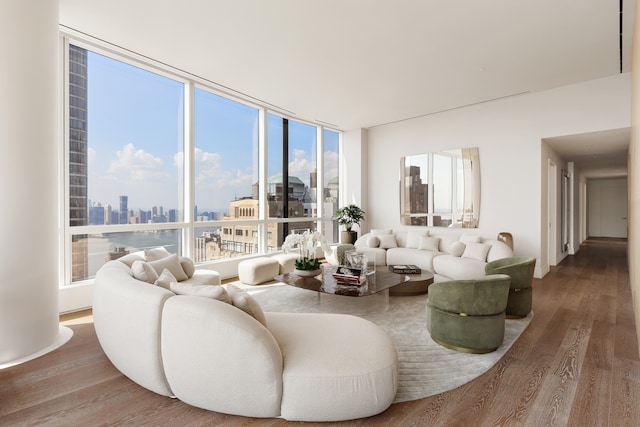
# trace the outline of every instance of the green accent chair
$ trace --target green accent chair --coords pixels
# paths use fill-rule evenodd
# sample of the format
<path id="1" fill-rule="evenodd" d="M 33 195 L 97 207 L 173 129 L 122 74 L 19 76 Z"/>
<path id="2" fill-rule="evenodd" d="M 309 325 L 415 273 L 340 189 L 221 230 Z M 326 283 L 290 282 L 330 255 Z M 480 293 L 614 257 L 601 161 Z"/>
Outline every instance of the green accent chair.
<path id="1" fill-rule="evenodd" d="M 511 279 L 511 283 L 506 313 L 507 318 L 521 318 L 527 316 L 530 312 L 532 308 L 532 285 L 536 259 L 535 257 L 512 257 L 500 259 L 487 263 L 485 267 L 485 272 L 487 275 L 498 274 L 505 274 L 509 275 Z"/>
<path id="2" fill-rule="evenodd" d="M 485 276 L 470 280 L 460 280 L 434 283 L 430 286 L 428 296 L 426 308 L 426 324 L 433 340 L 443 346 L 458 351 L 469 353 L 488 353 L 496 350 L 503 343 L 505 327 L 505 312 L 509 293 L 510 277 L 505 274 Z"/>

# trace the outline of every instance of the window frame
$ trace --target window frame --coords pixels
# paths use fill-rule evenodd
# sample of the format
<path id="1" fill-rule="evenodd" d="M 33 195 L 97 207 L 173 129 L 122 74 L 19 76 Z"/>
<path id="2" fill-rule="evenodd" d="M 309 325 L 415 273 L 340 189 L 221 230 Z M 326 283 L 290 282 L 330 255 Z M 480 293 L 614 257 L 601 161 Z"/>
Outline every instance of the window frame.
<path id="1" fill-rule="evenodd" d="M 244 255 L 248 257 L 280 250 L 282 242 L 278 242 L 278 247 L 268 246 L 269 237 L 272 233 L 269 228 L 272 224 L 313 222 L 318 230 L 322 231 L 324 224 L 333 221 L 333 217 L 323 217 L 322 198 L 316 201 L 316 212 L 310 216 L 298 218 L 268 218 L 267 193 L 267 116 L 270 114 L 312 126 L 316 129 L 317 188 L 325 188 L 324 176 L 324 130 L 338 133 L 338 157 L 342 156 L 343 134 L 341 130 L 295 117 L 278 110 L 275 106 L 260 102 L 256 99 L 236 93 L 207 80 L 135 53 L 66 29 L 61 29 L 61 40 L 63 56 L 62 67 L 62 138 L 63 142 L 60 163 L 61 178 L 59 183 L 60 205 L 60 227 L 62 231 L 60 241 L 60 274 L 59 283 L 61 288 L 70 286 L 92 284 L 94 278 L 72 281 L 72 239 L 74 235 L 89 235 L 93 234 L 177 229 L 181 231 L 181 255 L 193 257 L 197 250 L 195 232 L 197 228 L 216 227 L 255 226 L 257 231 L 257 252 Z M 69 81 L 69 43 L 79 47 L 127 64 L 182 83 L 184 87 L 183 132 L 184 161 L 182 183 L 182 195 L 183 221 L 145 224 L 70 225 L 70 190 L 69 167 L 70 134 L 69 125 L 70 114 Z M 258 219 L 196 221 L 194 217 L 195 197 L 195 133 L 195 92 L 197 88 L 259 110 L 259 194 Z M 229 262 L 239 257 L 231 257 L 202 262 L 197 265 L 204 267 Z M 342 172 L 340 166 L 339 181 Z"/>

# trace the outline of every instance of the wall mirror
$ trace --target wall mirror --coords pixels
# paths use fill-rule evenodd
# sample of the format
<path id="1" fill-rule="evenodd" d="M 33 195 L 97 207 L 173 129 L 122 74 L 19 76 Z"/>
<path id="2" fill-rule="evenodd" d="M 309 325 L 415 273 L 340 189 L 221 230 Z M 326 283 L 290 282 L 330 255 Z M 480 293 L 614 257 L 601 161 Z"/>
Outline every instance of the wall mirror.
<path id="1" fill-rule="evenodd" d="M 478 148 L 464 148 L 402 157 L 400 167 L 400 208 L 401 224 L 406 225 L 463 228 L 477 228 L 479 219 L 480 193 L 480 176 Z"/>

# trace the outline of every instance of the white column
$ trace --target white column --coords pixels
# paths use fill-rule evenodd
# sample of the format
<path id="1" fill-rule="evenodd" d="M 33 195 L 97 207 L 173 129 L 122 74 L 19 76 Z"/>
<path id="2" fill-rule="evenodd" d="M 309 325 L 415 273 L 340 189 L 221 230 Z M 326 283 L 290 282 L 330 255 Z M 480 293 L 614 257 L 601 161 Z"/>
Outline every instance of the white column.
<path id="1" fill-rule="evenodd" d="M 0 57 L 4 63 L 0 70 L 0 197 L 2 201 L 0 211 L 0 357 L 0 365 L 36 353 L 53 344 L 58 337 L 58 219 L 60 211 L 58 201 L 58 159 L 60 154 L 60 48 L 58 24 L 58 0 L 25 1 L 21 0 L 0 0 Z"/>

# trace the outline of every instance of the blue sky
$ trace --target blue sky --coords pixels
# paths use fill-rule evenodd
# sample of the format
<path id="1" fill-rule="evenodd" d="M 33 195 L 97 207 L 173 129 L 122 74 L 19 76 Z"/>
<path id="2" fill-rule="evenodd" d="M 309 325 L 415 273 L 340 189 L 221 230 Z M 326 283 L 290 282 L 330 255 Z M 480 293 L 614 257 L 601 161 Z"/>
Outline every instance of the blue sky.
<path id="1" fill-rule="evenodd" d="M 163 206 L 165 210 L 180 207 L 182 198 L 183 126 L 183 114 L 184 96 L 182 83 L 164 77 L 91 52 L 88 56 L 88 129 L 89 184 L 88 197 L 92 202 L 109 203 L 117 210 L 119 195 L 128 195 L 129 209 L 150 209 L 153 205 Z M 229 201 L 235 198 L 251 195 L 251 185 L 257 181 L 258 143 L 258 110 L 204 91 L 196 90 L 196 171 L 196 203 L 200 212 L 207 210 L 227 210 Z M 310 170 L 315 167 L 315 127 L 290 120 L 289 153 L 289 173 L 308 183 Z M 281 171 L 281 118 L 269 115 L 269 175 Z M 338 133 L 329 132 L 325 139 L 325 149 L 328 173 L 337 175 Z"/>

